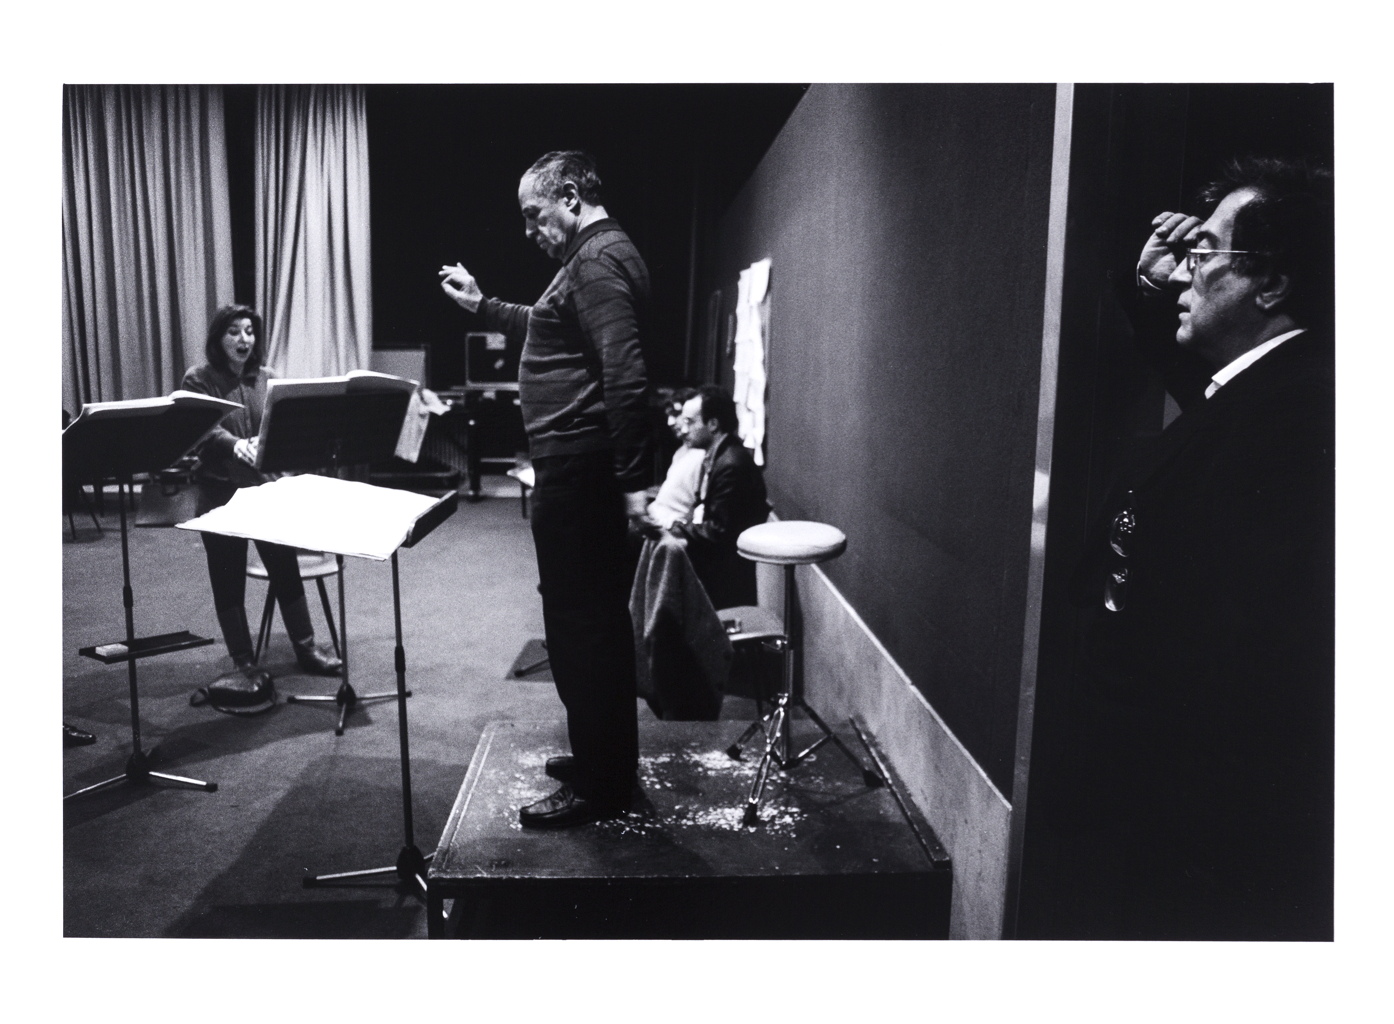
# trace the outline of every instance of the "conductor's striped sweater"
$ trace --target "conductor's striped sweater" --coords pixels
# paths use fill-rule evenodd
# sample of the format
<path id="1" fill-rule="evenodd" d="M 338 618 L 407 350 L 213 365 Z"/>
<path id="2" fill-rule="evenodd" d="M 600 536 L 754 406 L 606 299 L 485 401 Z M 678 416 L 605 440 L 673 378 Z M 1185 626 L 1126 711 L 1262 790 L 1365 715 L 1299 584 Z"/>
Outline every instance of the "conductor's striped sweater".
<path id="1" fill-rule="evenodd" d="M 562 267 L 532 307 L 485 298 L 477 310 L 486 329 L 524 338 L 519 374 L 521 408 L 532 458 L 610 450 L 614 456 L 616 477 L 625 491 L 641 491 L 652 481 L 652 446 L 647 399 L 648 380 L 639 336 L 649 300 L 649 271 L 631 240 L 613 219 L 604 217 L 579 231 L 563 256 Z"/>

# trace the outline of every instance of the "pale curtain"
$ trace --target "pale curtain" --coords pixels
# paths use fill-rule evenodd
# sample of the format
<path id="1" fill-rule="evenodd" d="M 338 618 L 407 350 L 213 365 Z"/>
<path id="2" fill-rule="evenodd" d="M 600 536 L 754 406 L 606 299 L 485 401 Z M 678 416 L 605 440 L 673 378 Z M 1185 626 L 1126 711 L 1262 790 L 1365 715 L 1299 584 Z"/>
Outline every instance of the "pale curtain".
<path id="1" fill-rule="evenodd" d="M 277 86 L 258 89 L 256 158 L 257 293 L 269 340 L 268 362 L 281 376 L 300 377 L 335 375 L 369 366 L 371 347 L 371 296 L 368 146 L 364 89 L 352 86 Z"/>
<path id="2" fill-rule="evenodd" d="M 218 87 L 168 86 L 65 86 L 63 97 L 63 405 L 75 414 L 83 403 L 163 395 L 177 387 L 187 366 L 203 361 L 205 333 L 213 311 L 234 297 L 222 93 Z"/>

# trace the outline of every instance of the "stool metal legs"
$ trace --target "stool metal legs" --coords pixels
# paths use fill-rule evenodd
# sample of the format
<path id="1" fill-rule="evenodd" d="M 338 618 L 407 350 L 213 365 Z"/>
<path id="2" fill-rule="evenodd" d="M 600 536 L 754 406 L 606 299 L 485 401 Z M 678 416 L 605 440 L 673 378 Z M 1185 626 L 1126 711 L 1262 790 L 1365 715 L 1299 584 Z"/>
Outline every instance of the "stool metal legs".
<path id="1" fill-rule="evenodd" d="M 783 660 L 783 686 L 770 713 L 752 723 L 726 753 L 735 760 L 741 758 L 744 745 L 759 731 L 763 730 L 765 745 L 747 801 L 743 818 L 743 825 L 752 826 L 758 823 L 758 812 L 772 764 L 782 771 L 789 771 L 804 761 L 827 742 L 832 741 L 861 774 L 865 785 L 872 789 L 886 784 L 879 773 L 868 768 L 803 699 L 795 695 L 793 645 L 790 635 L 793 565 L 785 565 L 785 636 L 767 640 L 766 644 L 781 653 Z M 823 734 L 809 746 L 797 754 L 792 753 L 792 714 L 795 704 L 801 707 Z"/>

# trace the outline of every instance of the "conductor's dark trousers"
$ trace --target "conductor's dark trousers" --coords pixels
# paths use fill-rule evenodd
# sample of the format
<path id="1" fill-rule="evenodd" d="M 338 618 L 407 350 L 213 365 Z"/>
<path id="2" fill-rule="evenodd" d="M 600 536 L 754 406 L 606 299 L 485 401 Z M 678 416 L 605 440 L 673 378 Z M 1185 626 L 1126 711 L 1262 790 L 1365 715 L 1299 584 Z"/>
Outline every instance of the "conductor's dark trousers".
<path id="1" fill-rule="evenodd" d="M 533 460 L 536 475 L 531 522 L 537 557 L 549 660 L 556 687 L 567 712 L 568 733 L 575 764 L 574 791 L 584 798 L 627 805 L 637 766 L 636 670 L 628 599 L 631 584 L 624 496 L 613 470 L 613 456 L 608 452 L 540 457 Z"/>

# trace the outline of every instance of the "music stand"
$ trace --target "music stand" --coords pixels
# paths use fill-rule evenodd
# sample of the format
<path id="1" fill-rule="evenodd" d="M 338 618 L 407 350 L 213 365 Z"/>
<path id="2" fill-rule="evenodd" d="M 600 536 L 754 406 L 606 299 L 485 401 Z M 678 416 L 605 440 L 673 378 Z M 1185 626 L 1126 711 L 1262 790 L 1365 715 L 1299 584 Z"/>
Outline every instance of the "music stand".
<path id="1" fill-rule="evenodd" d="M 396 550 L 391 555 L 395 635 L 394 665 L 396 669 L 403 808 L 404 844 L 394 865 L 309 876 L 302 878 L 303 888 L 354 886 L 362 881 L 394 876 L 411 887 L 422 900 L 427 898 L 426 867 L 436 853 L 423 855 L 414 842 L 414 833 L 410 775 L 406 698 L 410 693 L 405 687 L 406 662 L 402 637 L 398 557 Z M 402 546 L 411 548 L 458 508 L 458 492 L 452 492 L 439 500 L 438 504 L 418 521 Z"/>
<path id="2" fill-rule="evenodd" d="M 415 381 L 362 371 L 337 378 L 271 382 L 258 443 L 257 468 L 265 473 L 327 471 L 336 477 L 340 468 L 386 460 L 396 452 Z M 394 691 L 359 695 L 351 685 L 345 597 L 345 566 L 343 554 L 337 554 L 341 681 L 334 695 L 294 694 L 286 695 L 286 704 L 317 704 L 338 707 L 335 736 L 343 736 L 347 715 L 360 705 L 395 699 Z"/>
<path id="3" fill-rule="evenodd" d="M 180 787 L 216 791 L 218 784 L 151 770 L 153 750 L 147 753 L 142 747 L 138 702 L 137 659 L 210 644 L 215 641 L 182 631 L 143 638 L 135 636 L 128 536 L 127 500 L 135 473 L 164 469 L 188 452 L 230 411 L 240 405 L 211 397 L 178 391 L 166 398 L 87 404 L 62 434 L 64 473 L 76 479 L 117 479 L 123 577 L 122 595 L 126 630 L 125 641 L 82 648 L 78 653 L 108 665 L 123 661 L 127 664 L 133 750 L 122 773 L 64 796 L 65 800 L 98 792 L 123 783 L 148 784 L 156 780 Z"/>
<path id="4" fill-rule="evenodd" d="M 316 476 L 294 477 L 239 491 L 229 503 L 178 527 L 333 552 L 339 559 L 341 580 L 344 555 L 391 561 L 394 600 L 396 697 L 398 709 L 405 843 L 394 866 L 304 878 L 304 886 L 354 884 L 361 880 L 393 874 L 425 896 L 425 864 L 435 855 L 423 856 L 414 842 L 407 717 L 406 662 L 402 634 L 398 549 L 414 546 L 454 512 L 459 502 L 455 491 L 438 498 L 366 484 Z"/>

